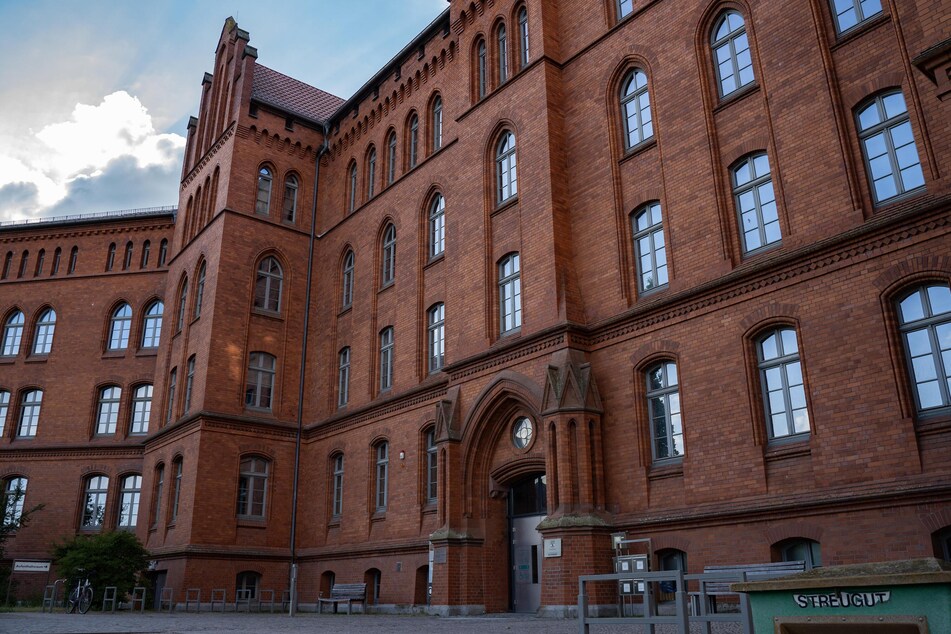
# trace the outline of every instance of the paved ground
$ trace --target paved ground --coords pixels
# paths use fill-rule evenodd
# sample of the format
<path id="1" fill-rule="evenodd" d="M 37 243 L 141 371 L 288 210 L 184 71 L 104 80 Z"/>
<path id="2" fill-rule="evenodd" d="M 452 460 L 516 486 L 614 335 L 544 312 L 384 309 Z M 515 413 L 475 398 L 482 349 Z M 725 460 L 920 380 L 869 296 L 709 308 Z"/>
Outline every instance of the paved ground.
<path id="1" fill-rule="evenodd" d="M 444 618 L 428 616 L 321 615 L 305 613 L 292 618 L 284 615 L 185 613 L 163 614 L 150 613 L 105 615 L 93 612 L 83 615 L 28 613 L 0 613 L 0 632 L 15 634 L 161 634 L 228 632 L 265 634 L 273 632 L 284 634 L 323 632 L 338 634 L 349 634 L 385 632 L 389 634 L 420 634 L 448 632 L 455 634 L 521 633 L 530 634 L 574 634 L 578 632 L 577 620 L 541 619 L 528 616 L 506 615 Z M 633 634 L 647 631 L 644 626 L 592 625 L 591 634 Z M 741 631 L 732 624 L 713 628 L 717 634 L 737 634 Z M 674 634 L 675 630 L 669 626 L 657 626 L 657 634 Z M 698 625 L 692 632 L 701 632 Z"/>

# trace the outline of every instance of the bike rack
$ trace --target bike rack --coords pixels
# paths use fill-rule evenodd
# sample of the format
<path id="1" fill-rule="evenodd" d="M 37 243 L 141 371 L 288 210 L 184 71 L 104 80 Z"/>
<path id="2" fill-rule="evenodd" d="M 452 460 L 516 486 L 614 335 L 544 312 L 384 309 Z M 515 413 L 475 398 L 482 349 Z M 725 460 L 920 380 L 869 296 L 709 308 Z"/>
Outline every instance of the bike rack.
<path id="1" fill-rule="evenodd" d="M 275 598 L 275 592 L 272 588 L 268 590 L 261 590 L 259 598 L 257 603 L 258 607 L 258 613 L 263 612 L 263 608 L 266 604 L 272 614 L 274 612 Z"/>
<path id="2" fill-rule="evenodd" d="M 170 614 L 174 608 L 174 593 L 172 587 L 163 587 L 159 602 L 159 611 L 164 610 L 167 602 L 167 609 Z"/>
<path id="3" fill-rule="evenodd" d="M 58 593 L 58 589 L 61 585 L 65 586 L 66 579 L 57 579 L 54 584 L 46 585 L 45 587 L 41 612 L 48 612 L 52 613 L 56 605 L 56 598 Z"/>
<path id="4" fill-rule="evenodd" d="M 106 612 L 106 604 L 110 604 L 110 612 L 115 613 L 117 600 L 117 587 L 113 586 L 109 586 L 104 589 L 103 601 L 101 611 Z"/>
<path id="5" fill-rule="evenodd" d="M 137 602 L 139 611 L 144 613 L 146 600 L 146 587 L 138 586 L 133 588 L 131 607 L 133 612 L 136 608 Z"/>
<path id="6" fill-rule="evenodd" d="M 240 611 L 240 606 L 244 604 L 248 613 L 251 613 L 251 593 L 250 589 L 238 589 L 236 592 L 234 609 L 236 613 Z"/>
<path id="7" fill-rule="evenodd" d="M 226 612 L 226 589 L 222 588 L 212 589 L 211 594 L 211 611 L 214 612 L 216 603 L 222 605 L 222 612 Z"/>
<path id="8" fill-rule="evenodd" d="M 196 606 L 196 612 L 200 612 L 201 606 L 201 588 L 190 588 L 186 589 L 185 600 L 185 612 L 189 612 L 189 607 L 193 602 Z"/>

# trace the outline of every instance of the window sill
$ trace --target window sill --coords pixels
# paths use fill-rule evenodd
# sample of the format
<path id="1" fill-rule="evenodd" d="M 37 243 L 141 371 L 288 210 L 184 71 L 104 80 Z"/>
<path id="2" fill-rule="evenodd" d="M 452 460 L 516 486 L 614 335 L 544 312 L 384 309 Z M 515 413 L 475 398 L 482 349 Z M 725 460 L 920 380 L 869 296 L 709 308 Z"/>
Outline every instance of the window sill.
<path id="1" fill-rule="evenodd" d="M 426 269 L 439 263 L 445 260 L 445 250 L 439 254 L 430 258 L 426 263 L 423 268 Z"/>
<path id="2" fill-rule="evenodd" d="M 657 480 L 680 477 L 683 477 L 683 458 L 676 458 L 668 461 L 656 462 L 652 464 L 648 472 L 648 480 Z"/>
<path id="3" fill-rule="evenodd" d="M 267 408 L 255 407 L 246 405 L 244 408 L 245 411 L 253 415 L 265 415 L 273 417 L 273 413 L 272 409 Z M 187 412 L 183 413 L 183 417 L 184 416 Z"/>
<path id="4" fill-rule="evenodd" d="M 760 85 L 754 80 L 754 82 L 735 91 L 725 96 L 718 96 L 718 105 L 712 110 L 715 115 L 722 110 L 736 103 L 744 100 L 748 97 L 760 91 Z"/>
<path id="5" fill-rule="evenodd" d="M 836 41 L 830 48 L 831 51 L 835 51 L 868 32 L 889 21 L 891 17 L 884 11 L 878 15 L 862 22 L 841 33 L 837 33 L 836 37 Z M 832 28 L 838 28 L 834 24 Z"/>
<path id="6" fill-rule="evenodd" d="M 239 517 L 238 516 L 236 526 L 244 528 L 267 529 L 267 521 L 263 518 Z"/>
<path id="7" fill-rule="evenodd" d="M 387 290 L 395 286 L 395 280 L 391 280 L 380 287 L 378 291 L 378 294 L 382 293 Z"/>
<path id="8" fill-rule="evenodd" d="M 951 411 L 944 409 L 942 410 L 927 414 L 920 414 L 916 422 L 915 427 L 918 434 L 922 436 L 932 435 L 945 433 L 951 431 Z"/>
<path id="9" fill-rule="evenodd" d="M 373 523 L 385 521 L 386 517 L 386 509 L 382 510 L 378 510 L 373 513 L 370 518 L 370 522 Z"/>
<path id="10" fill-rule="evenodd" d="M 259 308 L 252 308 L 251 314 L 261 317 L 278 321 L 283 321 L 282 313 Z"/>
<path id="11" fill-rule="evenodd" d="M 143 348 L 136 351 L 135 356 L 140 357 L 156 357 L 158 354 L 158 347 L 154 348 Z"/>
<path id="12" fill-rule="evenodd" d="M 745 251 L 741 253 L 741 259 L 744 264 L 755 259 L 764 254 L 777 249 L 783 246 L 783 242 L 781 238 L 780 240 L 758 248 L 752 251 Z"/>
<path id="13" fill-rule="evenodd" d="M 516 205 L 517 205 L 519 199 L 517 194 L 509 198 L 504 201 L 497 203 L 496 208 L 492 211 L 490 215 L 493 216 L 499 214 L 504 211 Z"/>
<path id="14" fill-rule="evenodd" d="M 637 296 L 638 300 L 644 298 L 644 299 L 652 297 L 665 291 L 669 289 L 669 284 L 664 284 L 647 290 L 638 289 Z"/>
<path id="15" fill-rule="evenodd" d="M 926 186 L 923 186 L 907 191 L 901 194 L 894 196 L 883 201 L 875 202 L 873 200 L 873 208 L 875 213 L 879 213 L 886 209 L 894 205 L 898 205 L 922 194 L 926 193 Z"/>
<path id="16" fill-rule="evenodd" d="M 328 524 L 328 528 L 339 528 L 341 525 L 341 517 L 339 516 L 334 516 L 330 521 Z"/>
<path id="17" fill-rule="evenodd" d="M 6 365 L 15 364 L 17 356 L 4 356 L 0 358 L 0 365 Z"/>
<path id="18" fill-rule="evenodd" d="M 776 439 L 772 439 L 767 443 L 764 457 L 767 462 L 790 459 L 811 455 L 811 448 L 809 442 L 812 434 L 807 433 Z"/>
<path id="19" fill-rule="evenodd" d="M 43 355 L 32 355 L 26 358 L 24 363 L 46 363 L 48 359 L 48 353 Z"/>
<path id="20" fill-rule="evenodd" d="M 653 136 L 648 139 L 630 148 L 626 149 L 623 156 L 617 161 L 620 165 L 635 157 L 657 146 L 656 136 Z"/>
<path id="21" fill-rule="evenodd" d="M 521 327 L 517 327 L 507 331 L 501 332 L 499 336 L 499 340 L 506 339 L 512 337 L 518 336 L 521 332 Z"/>
<path id="22" fill-rule="evenodd" d="M 421 512 L 422 515 L 435 515 L 438 509 L 437 506 L 437 502 L 434 500 L 429 500 L 422 509 Z"/>
<path id="23" fill-rule="evenodd" d="M 347 313 L 352 311 L 352 303 L 344 307 L 338 312 L 337 317 L 339 318 L 346 314 Z"/>
<path id="24" fill-rule="evenodd" d="M 107 351 L 102 354 L 102 359 L 121 358 L 125 358 L 127 350 L 123 349 L 124 350 L 117 350 Z"/>

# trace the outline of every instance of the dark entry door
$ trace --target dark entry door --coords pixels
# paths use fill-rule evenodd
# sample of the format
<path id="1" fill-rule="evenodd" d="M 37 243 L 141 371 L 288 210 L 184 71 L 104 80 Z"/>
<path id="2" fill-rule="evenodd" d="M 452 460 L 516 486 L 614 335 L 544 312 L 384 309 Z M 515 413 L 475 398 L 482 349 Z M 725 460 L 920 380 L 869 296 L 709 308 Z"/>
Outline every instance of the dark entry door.
<path id="1" fill-rule="evenodd" d="M 546 490 L 546 478 L 544 474 L 537 474 L 524 479 L 512 485 L 509 496 L 511 584 L 511 606 L 513 611 L 523 613 L 534 613 L 539 609 L 541 602 L 541 581 L 543 550 L 543 538 L 536 528 L 547 513 Z"/>
<path id="2" fill-rule="evenodd" d="M 154 582 L 154 586 L 153 609 L 158 610 L 162 609 L 160 603 L 163 590 L 166 584 L 167 574 L 166 570 L 155 573 Z"/>

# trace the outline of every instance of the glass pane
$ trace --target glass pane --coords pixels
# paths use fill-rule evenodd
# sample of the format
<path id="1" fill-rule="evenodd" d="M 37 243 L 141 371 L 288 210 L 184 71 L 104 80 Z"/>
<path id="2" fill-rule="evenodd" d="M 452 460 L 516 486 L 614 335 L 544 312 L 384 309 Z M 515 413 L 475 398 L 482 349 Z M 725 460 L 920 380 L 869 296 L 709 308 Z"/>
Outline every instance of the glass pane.
<path id="1" fill-rule="evenodd" d="M 672 432 L 678 435 L 682 433 L 682 420 L 680 414 L 676 414 L 671 416 L 671 420 L 670 420 Z"/>
<path id="2" fill-rule="evenodd" d="M 886 120 L 907 112 L 905 102 L 901 92 L 896 92 L 885 96 L 882 100 L 886 116 Z"/>
<path id="3" fill-rule="evenodd" d="M 798 350 L 797 338 L 795 330 L 791 329 L 785 329 L 781 331 L 781 334 L 783 354 L 786 355 L 796 354 Z"/>
<path id="4" fill-rule="evenodd" d="M 782 390 L 768 392 L 769 406 L 769 410 L 771 414 L 781 413 L 785 411 L 785 402 Z"/>
<path id="5" fill-rule="evenodd" d="M 801 371 L 801 364 L 798 362 L 794 362 L 785 365 L 786 374 L 788 383 L 791 386 L 803 384 L 803 381 Z"/>
<path id="6" fill-rule="evenodd" d="M 882 8 L 880 0 L 861 0 L 860 4 L 865 20 L 881 12 Z"/>
<path id="7" fill-rule="evenodd" d="M 777 342 L 777 334 L 772 334 L 761 342 L 761 346 L 762 358 L 765 360 L 773 359 L 779 356 Z"/>
<path id="8" fill-rule="evenodd" d="M 869 159 L 869 167 L 873 178 L 876 180 L 892 174 L 892 166 L 888 156 L 886 155 L 888 154 Z"/>
<path id="9" fill-rule="evenodd" d="M 893 142 L 893 146 L 897 148 L 914 144 L 914 139 L 909 120 L 902 123 L 889 129 L 889 133 Z"/>
<path id="10" fill-rule="evenodd" d="M 858 117 L 861 130 L 866 130 L 877 124 L 881 121 L 880 115 L 878 110 L 878 106 L 876 102 L 872 102 L 867 107 L 860 111 Z"/>
<path id="11" fill-rule="evenodd" d="M 678 384 L 678 377 L 676 364 L 671 363 L 666 364 L 667 376 L 667 382 L 668 386 L 674 386 Z"/>
<path id="12" fill-rule="evenodd" d="M 772 432 L 774 437 L 782 437 L 790 434 L 789 433 L 786 415 L 784 413 L 771 416 Z"/>
<path id="13" fill-rule="evenodd" d="M 734 173 L 735 177 L 735 184 L 740 185 L 745 184 L 751 180 L 750 165 L 750 161 L 746 161 L 736 168 Z"/>
<path id="14" fill-rule="evenodd" d="M 907 333 L 906 338 L 911 356 L 914 357 L 931 353 L 931 343 L 926 329 L 922 329 Z"/>
<path id="15" fill-rule="evenodd" d="M 764 216 L 768 219 L 772 219 L 776 217 L 774 211 L 772 218 L 768 217 L 765 211 L 765 206 L 772 204 L 775 200 L 773 187 L 771 181 L 768 181 L 758 187 L 758 191 L 761 205 L 764 207 Z M 775 207 L 774 204 L 771 206 Z"/>
<path id="16" fill-rule="evenodd" d="M 751 189 L 740 194 L 739 197 L 740 211 L 746 213 L 755 209 L 755 197 Z M 744 224 L 746 224 L 745 217 L 744 219 Z"/>
<path id="17" fill-rule="evenodd" d="M 806 407 L 806 401 L 804 389 L 802 385 L 798 385 L 790 388 L 789 392 L 790 396 L 790 402 L 791 406 L 794 410 L 798 409 L 802 409 Z"/>
<path id="18" fill-rule="evenodd" d="M 793 412 L 793 425 L 795 433 L 804 433 L 809 431 L 809 426 L 808 413 L 806 409 L 801 409 Z"/>
<path id="19" fill-rule="evenodd" d="M 837 15 L 839 30 L 844 31 L 856 25 L 858 22 L 857 16 L 852 4 L 851 0 L 847 0 L 848 8 L 840 13 L 837 5 Z M 842 0 L 836 0 L 836 5 L 843 4 Z"/>
<path id="20" fill-rule="evenodd" d="M 880 133 L 870 137 L 865 140 L 865 144 L 866 152 L 869 158 L 869 159 L 884 155 L 887 151 L 884 134 Z"/>
<path id="21" fill-rule="evenodd" d="M 666 436 L 655 439 L 655 454 L 657 459 L 665 458 L 669 457 L 668 438 Z"/>
<path id="22" fill-rule="evenodd" d="M 656 419 L 657 418 L 664 418 L 666 411 L 665 403 L 663 398 L 654 398 L 650 400 L 651 406 L 651 416 Z"/>
<path id="23" fill-rule="evenodd" d="M 679 392 L 674 392 L 669 395 L 668 400 L 668 405 L 671 415 L 679 418 L 680 410 L 680 403 Z"/>
<path id="24" fill-rule="evenodd" d="M 903 188 L 908 191 L 924 186 L 924 179 L 920 164 L 916 163 L 915 164 L 900 171 Z"/>
<path id="25" fill-rule="evenodd" d="M 889 174 L 882 178 L 874 181 L 876 196 L 878 201 L 886 200 L 898 194 L 895 179 Z"/>
<path id="26" fill-rule="evenodd" d="M 766 370 L 765 375 L 768 390 L 778 390 L 782 388 L 782 378 L 781 367 L 777 366 Z"/>
<path id="27" fill-rule="evenodd" d="M 924 308 L 921 299 L 920 291 L 916 291 L 901 302 L 899 306 L 903 323 L 907 323 L 924 318 Z M 932 309 L 934 313 L 934 302 L 932 302 Z M 931 295 L 929 288 L 929 299 Z"/>
<path id="28" fill-rule="evenodd" d="M 680 456 L 684 455 L 684 446 L 682 434 L 678 434 L 671 437 L 672 447 L 672 456 Z"/>
<path id="29" fill-rule="evenodd" d="M 781 230 L 778 221 L 767 223 L 764 227 L 766 242 L 768 244 L 781 240 Z"/>
<path id="30" fill-rule="evenodd" d="M 939 385 L 937 381 L 933 381 L 925 383 L 919 383 L 917 387 L 919 398 L 920 407 L 923 409 L 942 406 L 943 404 Z"/>
<path id="31" fill-rule="evenodd" d="M 929 354 L 913 358 L 912 362 L 916 379 L 918 383 L 936 379 L 937 375 L 933 356 Z"/>
<path id="32" fill-rule="evenodd" d="M 951 348 L 951 323 L 944 323 L 936 326 L 935 331 L 940 349 L 945 350 Z"/>

